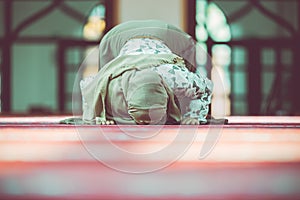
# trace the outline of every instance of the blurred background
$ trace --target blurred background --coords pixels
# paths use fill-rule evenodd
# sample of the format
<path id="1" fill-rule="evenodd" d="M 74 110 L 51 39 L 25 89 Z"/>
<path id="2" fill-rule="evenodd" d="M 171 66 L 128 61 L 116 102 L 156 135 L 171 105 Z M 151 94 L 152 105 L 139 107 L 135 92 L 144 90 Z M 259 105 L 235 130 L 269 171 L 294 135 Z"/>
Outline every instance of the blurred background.
<path id="1" fill-rule="evenodd" d="M 84 69 L 79 76 L 84 77 L 96 72 L 98 67 L 98 45 L 104 33 L 115 25 L 129 20 L 140 19 L 160 19 L 177 26 L 194 37 L 200 47 L 207 52 L 211 59 L 203 55 L 199 55 L 197 61 L 200 73 L 204 73 L 215 82 L 215 87 L 212 105 L 212 112 L 213 116 L 232 115 L 300 115 L 300 96 L 299 92 L 300 82 L 300 19 L 300 2 L 296 0 L 152 0 L 0 0 L 0 54 L 1 114 L 67 114 L 72 113 L 72 95 L 75 79 L 80 66 L 84 64 Z"/>

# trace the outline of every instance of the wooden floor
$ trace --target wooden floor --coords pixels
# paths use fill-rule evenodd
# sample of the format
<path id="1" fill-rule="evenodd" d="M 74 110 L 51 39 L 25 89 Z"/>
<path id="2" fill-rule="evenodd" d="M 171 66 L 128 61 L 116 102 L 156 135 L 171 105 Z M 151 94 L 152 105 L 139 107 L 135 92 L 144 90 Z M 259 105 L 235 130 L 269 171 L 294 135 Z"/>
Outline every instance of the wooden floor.
<path id="1" fill-rule="evenodd" d="M 77 126 L 57 124 L 68 116 L 28 117 L 2 117 L 0 119 L 0 199 L 300 199 L 300 117 L 228 117 L 229 125 L 175 126 Z M 116 149 L 125 149 L 127 153 L 120 153 Z"/>

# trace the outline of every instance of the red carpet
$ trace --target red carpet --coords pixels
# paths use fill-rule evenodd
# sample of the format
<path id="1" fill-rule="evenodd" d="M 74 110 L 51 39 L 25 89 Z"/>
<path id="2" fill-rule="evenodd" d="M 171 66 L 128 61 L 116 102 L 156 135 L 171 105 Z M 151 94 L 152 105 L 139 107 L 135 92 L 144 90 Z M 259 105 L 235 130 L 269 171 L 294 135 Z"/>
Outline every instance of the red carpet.
<path id="1" fill-rule="evenodd" d="M 0 117 L 0 199 L 300 199 L 300 117 L 228 117 L 230 124 L 222 126 L 167 126 L 163 127 L 153 126 L 86 126 L 79 128 L 75 126 L 56 124 L 67 116 L 50 117 Z M 137 156 L 132 157 L 121 154 L 112 147 L 117 147 Z M 154 154 L 158 150 L 165 149 L 172 143 L 174 148 L 170 151 Z M 202 158 L 199 158 L 206 144 L 211 147 Z M 133 174 L 134 170 L 137 172 L 152 171 L 148 173 Z M 153 157 L 144 156 L 153 153 Z M 182 137 L 177 137 L 179 132 Z M 125 173 L 117 170 L 129 172 Z"/>

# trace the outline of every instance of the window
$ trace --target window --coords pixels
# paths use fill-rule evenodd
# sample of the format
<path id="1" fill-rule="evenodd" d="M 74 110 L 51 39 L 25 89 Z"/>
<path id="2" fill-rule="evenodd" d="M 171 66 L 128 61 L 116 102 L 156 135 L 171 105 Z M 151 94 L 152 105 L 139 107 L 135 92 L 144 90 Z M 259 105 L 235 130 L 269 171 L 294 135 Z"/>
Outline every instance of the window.
<path id="1" fill-rule="evenodd" d="M 64 95 L 65 97 L 63 102 L 64 106 L 63 110 L 69 112 L 71 111 L 80 112 L 81 108 L 81 98 L 79 98 L 80 94 L 79 83 L 81 79 L 97 73 L 98 69 L 98 45 L 100 40 L 104 33 L 106 27 L 106 23 L 105 14 L 106 11 L 104 3 L 98 3 L 92 8 L 83 25 L 82 32 L 83 41 L 74 41 L 74 43 L 66 44 L 62 45 L 64 54 L 64 59 L 63 63 L 65 71 L 64 86 L 65 84 Z"/>
<path id="2" fill-rule="evenodd" d="M 105 8 L 103 4 L 99 4 L 93 8 L 88 17 L 83 29 L 83 35 L 84 39 L 89 40 L 99 40 L 103 34 L 106 26 L 105 15 Z"/>
<path id="3" fill-rule="evenodd" d="M 105 29 L 106 25 L 105 16 L 105 8 L 103 4 L 98 4 L 93 8 L 88 17 L 87 21 L 84 26 L 83 31 L 83 36 L 85 40 L 90 40 L 99 41 L 102 36 L 103 36 Z M 91 75 L 96 73 L 98 70 L 98 48 L 95 48 L 95 46 L 91 46 L 86 49 L 85 54 L 86 60 L 83 72 L 83 77 L 87 77 Z"/>
<path id="4" fill-rule="evenodd" d="M 230 115 L 230 101 L 229 97 L 230 93 L 230 86 L 229 67 L 231 63 L 231 49 L 228 45 L 224 44 L 215 44 L 211 46 L 208 46 L 209 42 L 207 41 L 211 40 L 215 42 L 226 42 L 230 41 L 231 37 L 231 32 L 225 16 L 221 9 L 214 3 L 210 3 L 204 0 L 196 0 L 196 22 L 195 33 L 196 39 L 199 44 L 199 46 L 208 51 L 209 54 L 211 54 L 212 67 L 208 73 L 214 83 L 214 92 L 212 100 L 212 116 L 219 116 Z M 197 63 L 200 67 L 203 63 L 200 60 L 205 60 L 206 63 L 205 57 L 201 57 Z"/>

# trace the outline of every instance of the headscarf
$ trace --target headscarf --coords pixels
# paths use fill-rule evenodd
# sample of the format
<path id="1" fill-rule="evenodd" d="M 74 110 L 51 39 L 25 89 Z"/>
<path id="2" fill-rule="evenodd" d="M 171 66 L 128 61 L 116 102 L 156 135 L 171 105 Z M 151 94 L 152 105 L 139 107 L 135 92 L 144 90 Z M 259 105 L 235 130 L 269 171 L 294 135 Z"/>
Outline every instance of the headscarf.
<path id="1" fill-rule="evenodd" d="M 105 35 L 102 39 L 99 46 L 99 68 L 101 68 L 113 59 L 118 56 L 121 49 L 125 44 L 129 40 L 133 38 L 140 37 L 154 38 L 162 40 L 169 47 L 173 53 L 178 55 L 183 58 L 187 61 L 186 64 L 191 63 L 191 65 L 195 66 L 195 60 L 196 52 L 195 43 L 192 37 L 180 29 L 175 26 L 159 20 L 133 20 L 118 25 L 113 28 L 108 32 Z"/>
<path id="2" fill-rule="evenodd" d="M 82 89 L 82 94 L 86 102 L 83 106 L 83 120 L 87 123 L 91 123 L 96 120 L 102 121 L 106 120 L 106 103 L 107 92 L 108 86 L 111 81 L 120 77 L 127 71 L 149 69 L 149 68 L 158 66 L 162 64 L 175 64 L 181 67 L 186 67 L 182 58 L 174 54 L 156 54 L 151 56 L 144 54 L 146 55 L 127 55 L 118 57 L 114 59 L 108 63 L 102 68 L 100 70 L 92 81 L 83 88 Z M 164 84 L 165 89 L 168 95 L 168 116 L 172 124 L 180 122 L 181 114 L 177 104 L 176 104 L 174 95 L 172 91 Z M 141 100 L 131 95 L 130 98 L 137 102 L 141 102 Z M 136 88 L 137 93 L 141 89 Z M 163 91 L 155 91 L 158 92 L 163 94 Z M 138 104 L 132 104 L 138 107 Z M 152 103 L 155 100 L 151 100 Z M 161 102 L 157 103 L 160 104 Z"/>
<path id="3" fill-rule="evenodd" d="M 169 97 L 162 79 L 158 74 L 149 69 L 143 69 L 145 70 L 134 71 L 124 74 L 122 80 L 123 91 L 128 105 L 128 113 L 134 120 L 138 124 L 164 124 L 167 119 L 167 109 Z"/>

